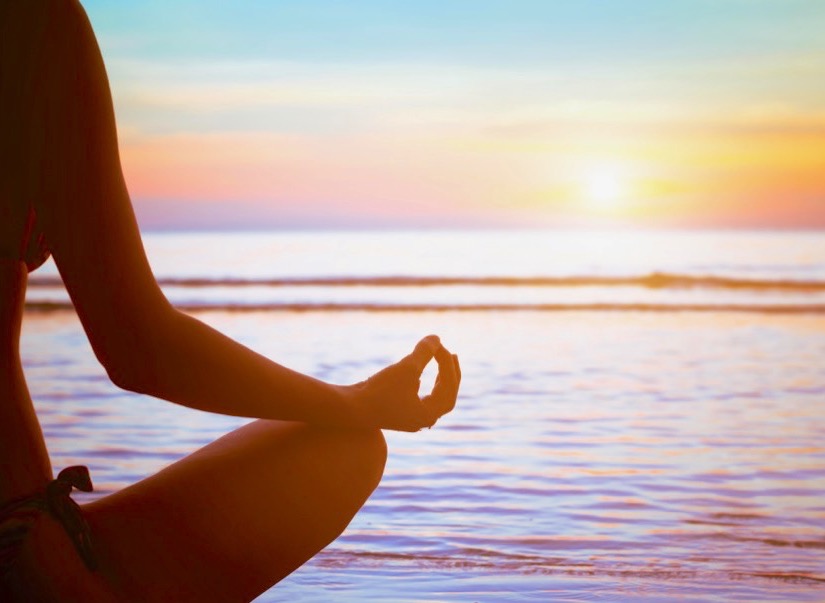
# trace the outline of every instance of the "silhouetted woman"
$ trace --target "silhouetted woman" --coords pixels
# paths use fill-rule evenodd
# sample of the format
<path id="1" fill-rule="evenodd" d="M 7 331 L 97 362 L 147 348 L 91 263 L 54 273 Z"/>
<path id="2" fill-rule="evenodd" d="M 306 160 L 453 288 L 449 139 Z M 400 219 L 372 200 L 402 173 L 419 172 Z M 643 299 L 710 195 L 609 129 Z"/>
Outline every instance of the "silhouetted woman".
<path id="1" fill-rule="evenodd" d="M 104 66 L 89 22 L 77 0 L 1 0 L 0 5 L 0 601 L 240 601 L 252 599 L 308 560 L 341 533 L 380 481 L 387 453 L 380 428 L 414 431 L 431 424 L 454 407 L 460 376 L 457 360 L 432 336 L 421 341 L 410 355 L 362 383 L 349 386 L 330 385 L 276 364 L 173 308 L 158 287 L 146 259 L 119 162 L 114 115 Z M 91 488 L 85 467 L 65 469 L 55 480 L 20 365 L 19 341 L 27 274 L 41 264 L 51 252 L 94 351 L 115 385 L 201 410 L 262 419 L 242 427 L 145 480 L 80 508 L 68 497 L 72 487 Z M 432 394 L 418 398 L 420 371 L 434 355 L 440 373 Z"/>

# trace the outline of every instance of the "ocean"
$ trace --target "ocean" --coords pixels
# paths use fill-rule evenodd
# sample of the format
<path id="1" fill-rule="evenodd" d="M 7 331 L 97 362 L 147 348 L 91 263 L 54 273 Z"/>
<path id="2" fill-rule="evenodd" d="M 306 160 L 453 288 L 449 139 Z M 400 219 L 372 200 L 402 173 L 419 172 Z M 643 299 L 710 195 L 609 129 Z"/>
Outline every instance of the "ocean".
<path id="1" fill-rule="evenodd" d="M 150 233 L 143 239 L 158 280 L 172 303 L 274 360 L 331 382 L 356 382 L 407 353 L 420 337 L 435 332 L 462 360 L 463 381 L 457 408 L 433 429 L 415 434 L 387 432 L 389 459 L 382 483 L 342 537 L 258 601 L 825 601 L 825 233 L 741 232 L 580 232 L 527 230 L 521 231 Z M 243 419 L 207 414 L 116 389 L 96 361 L 51 262 L 31 276 L 23 336 L 24 365 L 55 468 L 88 464 L 97 490 L 82 501 L 109 493 L 148 475 L 243 423 Z"/>

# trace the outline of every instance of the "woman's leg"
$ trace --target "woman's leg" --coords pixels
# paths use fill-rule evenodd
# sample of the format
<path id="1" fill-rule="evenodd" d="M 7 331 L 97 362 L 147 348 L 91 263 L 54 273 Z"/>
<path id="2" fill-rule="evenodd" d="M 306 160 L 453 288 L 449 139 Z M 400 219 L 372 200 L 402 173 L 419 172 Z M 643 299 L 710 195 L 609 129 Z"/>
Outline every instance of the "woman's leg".
<path id="1" fill-rule="evenodd" d="M 147 479 L 84 507 L 100 554 L 101 572 L 125 600 L 249 601 L 307 561 L 340 534 L 379 483 L 386 458 L 386 446 L 380 430 L 348 431 L 323 429 L 297 423 L 258 420 L 240 428 Z"/>
<path id="2" fill-rule="evenodd" d="M 10 260 L 0 257 L 0 508 L 10 501 L 36 492 L 45 487 L 51 477 L 51 468 L 40 426 L 36 417 L 23 372 L 19 348 L 22 315 L 26 289 L 27 269 L 23 262 Z"/>

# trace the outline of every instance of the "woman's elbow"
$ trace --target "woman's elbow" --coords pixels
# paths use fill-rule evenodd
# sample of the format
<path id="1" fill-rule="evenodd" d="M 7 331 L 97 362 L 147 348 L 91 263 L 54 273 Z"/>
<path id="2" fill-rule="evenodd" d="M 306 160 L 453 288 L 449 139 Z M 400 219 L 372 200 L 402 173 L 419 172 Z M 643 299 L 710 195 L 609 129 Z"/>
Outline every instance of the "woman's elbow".
<path id="1" fill-rule="evenodd" d="M 148 393 L 148 385 L 150 380 L 145 376 L 144 371 L 139 368 L 138 363 L 132 363 L 111 360 L 102 362 L 108 376 L 112 383 L 121 389 L 132 392 L 142 394 Z"/>
<path id="2" fill-rule="evenodd" d="M 164 363 L 169 361 L 167 352 L 169 347 L 171 326 L 165 318 L 151 320 L 148 324 L 121 326 L 116 335 L 93 345 L 97 357 L 107 373 L 110 380 L 121 389 L 142 394 L 154 394 L 158 391 L 159 383 L 163 372 L 162 367 Z"/>
<path id="3" fill-rule="evenodd" d="M 147 353 L 136 353 L 134 349 L 125 351 L 118 351 L 114 353 L 98 354 L 99 359 L 112 383 L 118 387 L 124 390 L 141 394 L 148 394 L 152 389 L 151 384 L 154 380 L 148 367 L 151 363 Z"/>

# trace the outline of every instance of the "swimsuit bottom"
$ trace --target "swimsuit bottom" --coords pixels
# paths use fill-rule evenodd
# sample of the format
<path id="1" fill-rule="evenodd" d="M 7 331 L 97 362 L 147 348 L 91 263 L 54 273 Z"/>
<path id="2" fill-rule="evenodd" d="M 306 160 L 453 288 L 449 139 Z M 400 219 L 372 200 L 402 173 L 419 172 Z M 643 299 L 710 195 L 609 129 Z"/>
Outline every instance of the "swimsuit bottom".
<path id="1" fill-rule="evenodd" d="M 11 569 L 29 531 L 43 513 L 48 513 L 62 525 L 88 569 L 94 571 L 98 565 L 92 544 L 91 533 L 89 526 L 82 514 L 80 506 L 69 497 L 73 488 L 88 492 L 92 491 L 92 485 L 87 466 L 72 466 L 62 470 L 57 477 L 48 484 L 45 491 L 23 497 L 12 501 L 0 509 L 0 578 L 4 577 Z"/>

